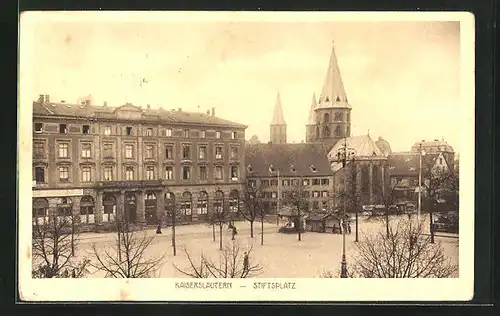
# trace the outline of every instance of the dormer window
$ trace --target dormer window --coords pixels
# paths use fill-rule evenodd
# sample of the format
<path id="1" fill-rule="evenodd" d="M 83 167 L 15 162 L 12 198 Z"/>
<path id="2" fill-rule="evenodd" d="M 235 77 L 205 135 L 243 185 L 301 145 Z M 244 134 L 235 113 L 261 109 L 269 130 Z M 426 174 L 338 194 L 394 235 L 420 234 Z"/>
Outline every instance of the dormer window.
<path id="1" fill-rule="evenodd" d="M 296 172 L 295 165 L 291 165 L 290 168 L 291 172 Z"/>
<path id="2" fill-rule="evenodd" d="M 312 166 L 311 164 L 310 169 L 312 172 L 317 172 L 317 170 L 315 166 L 313 164 Z"/>
<path id="3" fill-rule="evenodd" d="M 275 169 L 274 165 L 270 165 L 269 167 L 269 171 L 270 173 L 274 173 L 275 171 Z"/>
<path id="4" fill-rule="evenodd" d="M 336 101 L 336 102 L 340 102 L 340 100 L 339 96 L 337 96 Z"/>
<path id="5" fill-rule="evenodd" d="M 250 164 L 249 166 L 248 164 L 247 169 L 248 172 L 252 172 L 252 168 Z"/>
<path id="6" fill-rule="evenodd" d="M 325 99 L 325 102 L 329 102 L 329 100 L 328 95 Z"/>
<path id="7" fill-rule="evenodd" d="M 43 123 L 35 123 L 35 132 L 37 133 L 41 133 L 43 130 Z"/>

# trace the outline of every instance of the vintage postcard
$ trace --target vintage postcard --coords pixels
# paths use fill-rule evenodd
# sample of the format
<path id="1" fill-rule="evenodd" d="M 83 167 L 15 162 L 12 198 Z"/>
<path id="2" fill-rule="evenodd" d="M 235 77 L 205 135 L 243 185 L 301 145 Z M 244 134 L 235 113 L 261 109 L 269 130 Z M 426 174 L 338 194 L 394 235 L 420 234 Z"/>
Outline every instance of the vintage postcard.
<path id="1" fill-rule="evenodd" d="M 20 22 L 19 144 L 18 275 L 20 301 L 208 301 L 408 301 L 471 300 L 474 290 L 474 17 L 471 13 L 320 12 L 23 12 Z"/>

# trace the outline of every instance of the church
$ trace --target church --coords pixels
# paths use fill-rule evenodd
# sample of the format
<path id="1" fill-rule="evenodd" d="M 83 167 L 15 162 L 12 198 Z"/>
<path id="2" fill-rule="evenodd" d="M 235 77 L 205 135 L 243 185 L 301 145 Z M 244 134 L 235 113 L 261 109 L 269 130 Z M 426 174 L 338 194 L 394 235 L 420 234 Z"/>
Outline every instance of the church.
<path id="1" fill-rule="evenodd" d="M 368 135 L 351 136 L 352 107 L 348 100 L 333 44 L 322 89 L 318 99 L 312 93 L 312 99 L 309 109 L 308 119 L 305 125 L 305 144 L 320 146 L 325 149 L 326 157 L 317 156 L 318 161 L 327 158 L 333 177 L 332 195 L 337 198 L 333 199 L 334 206 L 340 207 L 341 200 L 353 200 L 353 198 L 338 198 L 339 196 L 355 195 L 357 201 L 352 206 L 380 204 L 388 184 L 388 175 L 387 158 L 391 153 L 390 143 L 380 138 L 376 142 Z M 296 145 L 287 143 L 287 127 L 279 93 L 278 92 L 270 128 L 270 139 L 269 146 L 292 146 Z M 343 167 L 341 156 L 345 152 L 349 153 L 346 165 Z"/>

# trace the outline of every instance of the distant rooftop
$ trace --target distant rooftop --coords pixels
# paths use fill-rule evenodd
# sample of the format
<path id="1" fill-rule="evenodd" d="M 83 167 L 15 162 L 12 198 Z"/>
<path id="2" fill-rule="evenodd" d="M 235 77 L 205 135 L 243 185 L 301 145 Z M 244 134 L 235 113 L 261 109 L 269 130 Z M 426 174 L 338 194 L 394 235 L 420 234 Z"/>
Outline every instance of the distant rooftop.
<path id="1" fill-rule="evenodd" d="M 158 109 L 152 109 L 148 106 L 144 108 L 128 103 L 118 107 L 107 106 L 106 102 L 101 106 L 94 105 L 90 104 L 90 100 L 80 102 L 80 104 L 68 103 L 64 101 L 56 102 L 51 102 L 48 95 L 41 95 L 39 99 L 33 102 L 33 115 L 42 116 L 60 116 L 73 117 L 96 118 L 112 120 L 149 121 L 154 121 L 170 123 L 202 124 L 206 125 L 223 126 L 241 128 L 246 128 L 247 126 L 242 124 L 223 119 L 219 117 L 215 116 L 215 107 L 204 113 L 184 111 L 180 108 L 176 109 L 166 110 L 161 107 Z"/>

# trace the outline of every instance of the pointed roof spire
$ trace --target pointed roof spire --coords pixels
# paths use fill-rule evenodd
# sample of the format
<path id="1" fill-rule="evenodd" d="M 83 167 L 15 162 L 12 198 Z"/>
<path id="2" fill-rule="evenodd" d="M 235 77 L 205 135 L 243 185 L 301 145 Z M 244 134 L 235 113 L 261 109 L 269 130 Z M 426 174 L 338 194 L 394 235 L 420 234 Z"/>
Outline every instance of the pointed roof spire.
<path id="1" fill-rule="evenodd" d="M 279 92 L 278 92 L 275 106 L 273 118 L 271 122 L 271 125 L 286 125 L 283 114 L 281 104 L 280 96 Z"/>
<path id="2" fill-rule="evenodd" d="M 348 103 L 347 98 L 339 68 L 337 58 L 335 52 L 334 44 L 332 41 L 332 49 L 331 53 L 328 67 L 323 87 L 318 103 L 318 108 L 333 107 L 351 107 Z"/>
<path id="3" fill-rule="evenodd" d="M 313 93 L 312 101 L 309 114 L 308 121 L 307 125 L 314 125 L 316 124 L 315 119 L 315 110 L 317 106 L 316 100 L 315 93 Z"/>

